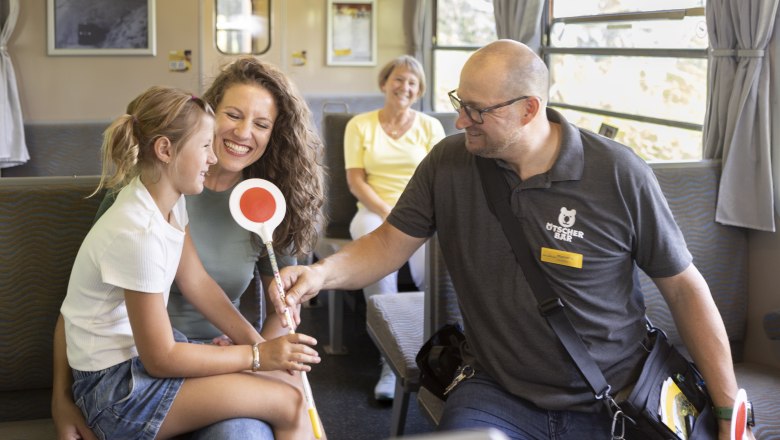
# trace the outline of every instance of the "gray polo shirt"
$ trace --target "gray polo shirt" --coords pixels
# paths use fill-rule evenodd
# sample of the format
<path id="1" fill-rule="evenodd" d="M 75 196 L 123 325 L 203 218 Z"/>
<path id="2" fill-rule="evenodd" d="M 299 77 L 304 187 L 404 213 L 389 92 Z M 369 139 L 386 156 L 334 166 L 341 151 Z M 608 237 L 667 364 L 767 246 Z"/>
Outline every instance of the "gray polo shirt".
<path id="1" fill-rule="evenodd" d="M 630 149 L 616 142 L 570 125 L 560 114 L 548 108 L 548 119 L 562 125 L 560 154 L 550 171 L 523 181 L 506 166 L 504 173 L 512 188 L 512 207 L 553 289 L 565 301 L 567 314 L 615 391 L 624 387 L 636 379 L 634 371 L 641 359 L 640 342 L 644 336 L 644 305 L 635 271 L 637 266 L 653 277 L 675 276 L 693 261 L 650 167 Z M 464 134 L 447 137 L 423 160 L 387 221 L 410 236 L 425 237 L 437 232 L 463 315 L 467 342 L 466 358 L 495 379 L 510 392 L 547 409 L 596 410 L 592 393 L 543 317 L 538 313 L 536 302 L 499 223 L 489 210 L 474 158 L 465 148 Z"/>

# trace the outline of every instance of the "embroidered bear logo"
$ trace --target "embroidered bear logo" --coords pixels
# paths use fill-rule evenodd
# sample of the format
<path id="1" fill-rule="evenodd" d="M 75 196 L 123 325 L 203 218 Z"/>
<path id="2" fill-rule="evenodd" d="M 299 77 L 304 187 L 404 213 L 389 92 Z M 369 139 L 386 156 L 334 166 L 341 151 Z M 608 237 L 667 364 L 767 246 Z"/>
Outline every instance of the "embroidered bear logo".
<path id="1" fill-rule="evenodd" d="M 569 210 L 564 207 L 562 207 L 559 215 L 558 220 L 561 226 L 566 227 L 571 227 L 575 224 L 576 211 L 575 209 Z"/>

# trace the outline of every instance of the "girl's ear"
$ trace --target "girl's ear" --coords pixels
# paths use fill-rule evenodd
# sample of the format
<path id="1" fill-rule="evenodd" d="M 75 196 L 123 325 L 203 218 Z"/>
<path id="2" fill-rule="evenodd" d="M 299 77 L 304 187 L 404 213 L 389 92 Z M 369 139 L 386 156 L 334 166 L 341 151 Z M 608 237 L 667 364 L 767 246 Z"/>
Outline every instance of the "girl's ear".
<path id="1" fill-rule="evenodd" d="M 167 165 L 172 161 L 173 157 L 173 151 L 172 144 L 168 138 L 164 136 L 162 136 L 155 140 L 154 147 L 155 156 L 162 162 Z"/>

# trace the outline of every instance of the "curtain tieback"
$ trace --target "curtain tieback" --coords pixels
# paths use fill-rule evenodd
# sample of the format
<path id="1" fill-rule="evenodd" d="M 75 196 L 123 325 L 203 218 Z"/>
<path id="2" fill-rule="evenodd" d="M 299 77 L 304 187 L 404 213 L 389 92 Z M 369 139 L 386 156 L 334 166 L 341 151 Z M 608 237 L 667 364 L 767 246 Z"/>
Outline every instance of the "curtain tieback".
<path id="1" fill-rule="evenodd" d="M 716 57 L 721 57 L 760 58 L 764 57 L 764 50 L 760 49 L 710 49 L 711 56 Z"/>

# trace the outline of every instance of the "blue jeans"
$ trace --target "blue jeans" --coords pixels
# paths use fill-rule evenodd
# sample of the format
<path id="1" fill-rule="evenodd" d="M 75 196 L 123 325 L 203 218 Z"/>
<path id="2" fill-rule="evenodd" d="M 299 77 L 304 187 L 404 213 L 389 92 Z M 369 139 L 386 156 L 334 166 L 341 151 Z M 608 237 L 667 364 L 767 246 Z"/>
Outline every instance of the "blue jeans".
<path id="1" fill-rule="evenodd" d="M 188 440 L 212 440 L 216 439 L 225 440 L 274 440 L 274 436 L 271 427 L 265 422 L 259 420 L 247 418 L 237 418 L 222 421 L 208 426 L 194 432 L 188 436 Z"/>
<path id="2" fill-rule="evenodd" d="M 459 384 L 450 394 L 445 404 L 444 411 L 438 429 L 444 431 L 471 428 L 484 428 L 493 427 L 502 431 L 511 439 L 522 440 L 561 440 L 606 439 L 610 438 L 611 420 L 606 412 L 590 413 L 571 411 L 556 411 L 544 410 L 527 401 L 507 392 L 488 375 L 478 372 L 475 376 Z"/>
<path id="3" fill-rule="evenodd" d="M 181 437 L 182 439 L 193 440 L 212 440 L 216 439 L 225 440 L 274 440 L 272 428 L 265 422 L 257 419 L 247 418 L 236 418 L 221 421 L 205 427 Z M 211 339 L 189 339 L 189 343 L 204 344 L 211 344 Z"/>
<path id="4" fill-rule="evenodd" d="M 72 369 L 74 381 L 72 389 L 76 405 L 80 408 L 91 430 L 100 439 L 130 438 L 138 440 L 154 440 L 184 380 L 180 378 L 158 378 L 149 376 L 138 356 L 105 369 L 93 372 L 86 372 Z"/>

